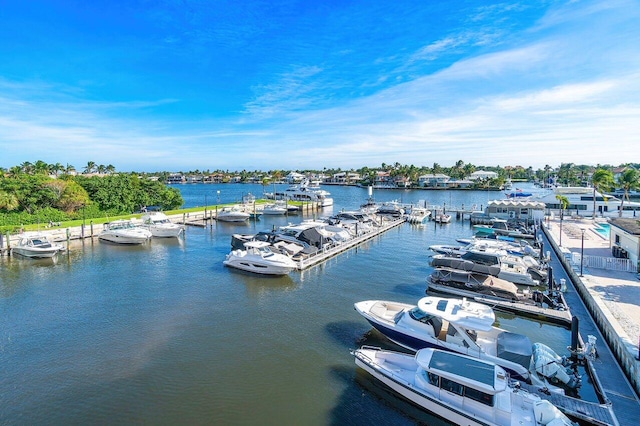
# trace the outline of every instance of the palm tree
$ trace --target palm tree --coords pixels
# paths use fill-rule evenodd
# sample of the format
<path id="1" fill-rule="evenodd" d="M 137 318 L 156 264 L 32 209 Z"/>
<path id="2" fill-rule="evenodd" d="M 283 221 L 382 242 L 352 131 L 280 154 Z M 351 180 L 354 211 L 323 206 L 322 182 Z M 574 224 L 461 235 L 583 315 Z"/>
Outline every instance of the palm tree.
<path id="1" fill-rule="evenodd" d="M 84 168 L 84 172 L 85 174 L 89 174 L 92 173 L 96 166 L 96 163 L 90 160 Z"/>
<path id="2" fill-rule="evenodd" d="M 554 197 L 559 201 L 559 203 L 561 208 L 560 215 L 560 234 L 559 245 L 562 246 L 562 224 L 563 220 L 564 212 L 567 208 L 569 205 L 569 201 L 567 197 L 559 194 Z"/>
<path id="3" fill-rule="evenodd" d="M 0 209 L 3 209 L 7 211 L 11 211 L 16 209 L 19 205 L 18 200 L 15 195 L 4 191 L 0 190 Z"/>
<path id="4" fill-rule="evenodd" d="M 593 195 L 593 219 L 595 219 L 596 211 L 596 192 L 602 192 L 602 190 L 611 188 L 613 185 L 613 175 L 611 171 L 602 168 L 598 168 L 592 175 Z"/>
<path id="5" fill-rule="evenodd" d="M 66 174 L 70 174 L 76 170 L 74 166 L 68 163 L 67 163 L 63 170 Z"/>
<path id="6" fill-rule="evenodd" d="M 618 187 L 624 190 L 624 194 L 622 200 L 619 211 L 619 217 L 623 216 L 622 215 L 625 197 L 629 201 L 629 191 L 636 189 L 640 186 L 640 176 L 635 168 L 627 168 L 618 178 L 616 183 Z"/>
<path id="7" fill-rule="evenodd" d="M 29 174 L 31 174 L 33 171 L 33 164 L 30 162 L 26 161 L 21 164 L 20 167 L 24 173 Z"/>
<path id="8" fill-rule="evenodd" d="M 112 165 L 110 164 L 106 166 L 106 172 L 109 174 L 113 174 L 115 171 L 115 167 Z M 206 173 L 207 174 L 209 174 L 208 169 Z"/>

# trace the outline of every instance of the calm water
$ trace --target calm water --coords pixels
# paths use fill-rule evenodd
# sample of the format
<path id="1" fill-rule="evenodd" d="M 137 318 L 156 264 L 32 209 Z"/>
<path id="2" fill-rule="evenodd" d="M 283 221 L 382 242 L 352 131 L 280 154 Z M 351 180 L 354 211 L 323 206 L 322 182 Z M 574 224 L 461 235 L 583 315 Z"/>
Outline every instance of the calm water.
<path id="1" fill-rule="evenodd" d="M 364 343 L 391 347 L 353 310 L 353 303 L 364 299 L 386 299 L 414 303 L 425 294 L 425 280 L 429 273 L 427 246 L 454 242 L 455 238 L 470 236 L 469 224 L 455 221 L 448 225 L 401 226 L 315 268 L 280 278 L 257 277 L 222 267 L 222 261 L 229 250 L 232 232 L 255 232 L 302 218 L 269 217 L 242 225 L 220 223 L 208 228 L 188 228 L 184 240 L 155 240 L 143 247 L 122 247 L 94 241 L 74 242 L 69 253 L 56 262 L 0 257 L 0 386 L 0 424 L 47 424 L 142 423 L 343 425 L 348 424 L 443 424 L 386 392 L 357 370 L 349 350 Z M 480 205 L 503 194 L 479 192 L 378 191 L 374 195 L 377 201 L 399 200 L 407 203 L 425 199 L 431 204 Z M 260 196 L 261 185 L 180 185 L 187 207 L 216 202 L 219 189 L 221 202 L 235 201 L 248 192 Z M 570 333 L 565 329 L 499 314 L 499 326 L 509 330 L 517 330 L 564 353 Z M 332 211 L 357 208 L 367 197 L 366 189 L 350 187 L 327 187 L 336 203 Z"/>

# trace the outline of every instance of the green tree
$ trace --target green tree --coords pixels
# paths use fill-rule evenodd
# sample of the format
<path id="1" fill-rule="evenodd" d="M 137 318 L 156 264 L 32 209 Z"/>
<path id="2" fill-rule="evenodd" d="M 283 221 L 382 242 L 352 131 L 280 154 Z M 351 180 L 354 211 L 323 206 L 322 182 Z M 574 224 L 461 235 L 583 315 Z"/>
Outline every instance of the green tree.
<path id="1" fill-rule="evenodd" d="M 94 171 L 96 167 L 96 163 L 90 160 L 84 168 L 84 172 L 85 174 L 89 174 L 93 172 Z"/>
<path id="2" fill-rule="evenodd" d="M 614 182 L 613 176 L 612 172 L 603 168 L 596 169 L 591 178 L 592 182 L 593 190 L 593 214 L 592 218 L 595 219 L 596 213 L 596 192 L 602 192 L 609 189 L 613 186 Z"/>
<path id="3" fill-rule="evenodd" d="M 79 184 L 72 180 L 65 181 L 65 185 L 61 195 L 58 200 L 56 206 L 63 211 L 67 213 L 72 213 L 76 211 L 80 208 L 90 203 L 89 197 L 86 191 Z"/>
<path id="4" fill-rule="evenodd" d="M 619 214 L 620 218 L 622 216 L 624 203 L 625 199 L 629 200 L 629 191 L 637 189 L 640 185 L 640 177 L 638 171 L 634 168 L 629 167 L 625 170 L 618 178 L 616 183 L 619 188 L 624 190 L 624 193 L 620 207 Z"/>
<path id="5" fill-rule="evenodd" d="M 0 210 L 12 211 L 19 207 L 19 203 L 15 195 L 4 191 L 0 189 Z"/>

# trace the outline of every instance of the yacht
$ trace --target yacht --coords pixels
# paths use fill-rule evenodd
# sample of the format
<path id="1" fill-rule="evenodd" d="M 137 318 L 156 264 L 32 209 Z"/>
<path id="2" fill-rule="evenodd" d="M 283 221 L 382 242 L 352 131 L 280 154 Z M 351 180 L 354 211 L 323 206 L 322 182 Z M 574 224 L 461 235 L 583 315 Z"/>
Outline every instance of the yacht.
<path id="1" fill-rule="evenodd" d="M 282 192 L 264 193 L 266 198 L 277 200 L 284 200 L 306 202 L 316 202 L 322 207 L 333 206 L 333 200 L 330 196 L 330 193 L 318 187 L 311 186 L 309 180 L 303 180 L 300 184 L 292 185 L 287 188 Z"/>
<path id="2" fill-rule="evenodd" d="M 384 350 L 366 346 L 352 352 L 356 365 L 400 395 L 422 408 L 454 424 L 479 426 L 484 425 L 559 426 L 575 424 L 550 402 L 524 390 L 512 382 L 503 368 L 493 363 L 459 354 L 429 348 L 421 349 L 414 355 Z"/>
<path id="3" fill-rule="evenodd" d="M 244 243 L 244 249 L 232 250 L 226 257 L 223 263 L 226 266 L 235 268 L 249 272 L 266 275 L 285 275 L 296 269 L 296 263 L 289 257 L 280 253 L 276 253 L 271 250 L 271 244 L 264 241 L 249 241 Z"/>
<path id="4" fill-rule="evenodd" d="M 563 196 L 567 198 L 569 204 L 565 211 L 568 214 L 590 218 L 594 216 L 594 196 L 595 198 L 595 215 L 606 217 L 618 217 L 620 207 L 623 207 L 622 217 L 630 217 L 634 216 L 640 212 L 640 203 L 632 201 L 623 201 L 618 197 L 611 195 L 605 195 L 597 191 L 591 187 L 555 187 L 552 192 L 542 196 L 539 200 L 545 203 L 546 208 L 560 213 L 561 207 L 560 202 L 555 196 Z"/>
<path id="5" fill-rule="evenodd" d="M 136 226 L 131 220 L 117 220 L 105 224 L 102 232 L 97 236 L 101 240 L 121 244 L 142 244 L 148 241 L 153 236 L 150 230 Z"/>
<path id="6" fill-rule="evenodd" d="M 184 230 L 183 226 L 171 222 L 165 214 L 161 212 L 147 212 L 141 217 L 142 223 L 141 227 L 149 230 L 153 237 L 164 237 L 168 238 L 173 237 L 179 237 Z"/>
<path id="7" fill-rule="evenodd" d="M 11 253 L 31 258 L 51 258 L 60 252 L 64 250 L 64 246 L 55 243 L 51 243 L 44 234 L 30 233 L 25 233 L 21 235 L 17 244 L 11 248 Z"/>
<path id="8" fill-rule="evenodd" d="M 444 298 L 427 296 L 419 300 L 417 306 L 389 301 L 372 300 L 355 303 L 354 308 L 376 329 L 397 344 L 414 351 L 428 347 L 432 347 L 467 355 L 497 364 L 509 372 L 511 377 L 533 385 L 547 387 L 559 393 L 564 393 L 563 387 L 574 389 L 580 386 L 580 378 L 573 368 L 563 364 L 564 359 L 559 356 L 549 347 L 540 343 L 532 344 L 527 336 L 506 331 L 494 326 L 495 316 L 492 307 L 466 299 Z"/>

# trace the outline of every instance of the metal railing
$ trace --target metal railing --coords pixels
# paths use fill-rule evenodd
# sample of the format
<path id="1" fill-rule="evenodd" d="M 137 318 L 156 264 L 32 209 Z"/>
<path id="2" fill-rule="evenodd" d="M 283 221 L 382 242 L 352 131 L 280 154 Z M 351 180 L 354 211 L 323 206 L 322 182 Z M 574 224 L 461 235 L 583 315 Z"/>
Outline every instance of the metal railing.
<path id="1" fill-rule="evenodd" d="M 573 252 L 571 256 L 571 262 L 574 266 L 582 264 L 585 267 L 589 267 L 597 269 L 601 269 L 625 272 L 638 272 L 637 265 L 632 260 L 620 258 L 586 255 L 581 263 L 581 253 Z"/>

